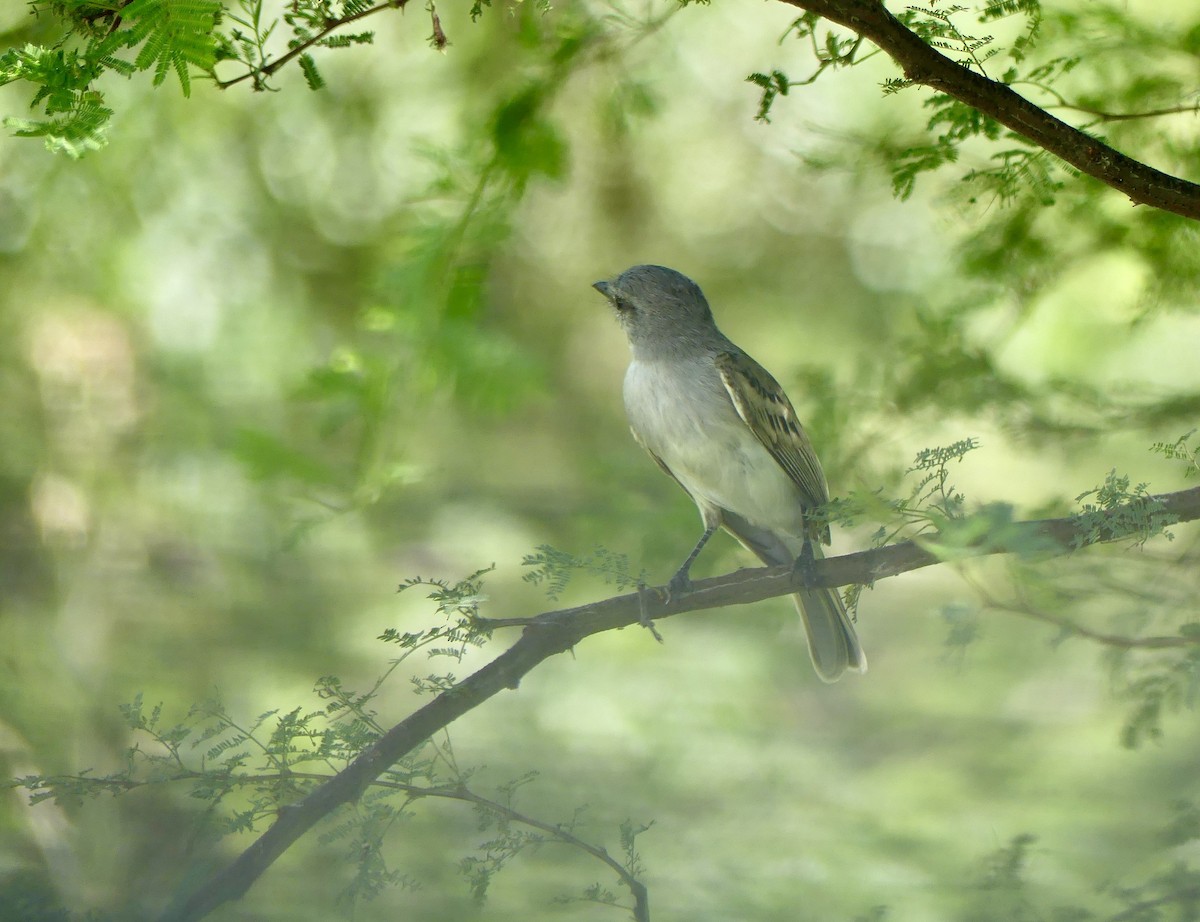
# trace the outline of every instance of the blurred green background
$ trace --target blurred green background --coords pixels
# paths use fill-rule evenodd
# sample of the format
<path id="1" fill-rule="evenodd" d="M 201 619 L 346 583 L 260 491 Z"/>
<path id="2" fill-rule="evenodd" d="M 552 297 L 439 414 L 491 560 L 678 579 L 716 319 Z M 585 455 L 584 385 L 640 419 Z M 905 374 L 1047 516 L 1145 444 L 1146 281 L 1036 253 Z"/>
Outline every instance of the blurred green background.
<path id="1" fill-rule="evenodd" d="M 893 71 L 882 56 L 780 99 L 764 125 L 747 74 L 781 67 L 798 79 L 812 67 L 804 42 L 777 41 L 796 13 L 782 4 L 661 4 L 498 5 L 473 24 L 463 8 L 438 8 L 451 45 L 436 54 L 420 9 L 374 17 L 375 45 L 319 57 L 329 87 L 314 94 L 285 69 L 276 94 L 117 81 L 105 86 L 117 111 L 109 147 L 76 163 L 11 136 L 0 141 L 0 750 L 6 776 L 120 770 L 132 737 L 117 707 L 139 693 L 177 720 L 214 693 L 247 722 L 270 708 L 319 707 L 312 684 L 327 673 L 365 689 L 396 654 L 376 636 L 435 624 L 432 604 L 395 586 L 412 575 L 457 580 L 486 565 L 484 615 L 511 618 L 613 594 L 599 579 L 577 578 L 557 604 L 522 579 L 521 558 L 543 543 L 584 555 L 601 544 L 663 583 L 699 535 L 694 506 L 632 443 L 619 402 L 625 339 L 590 283 L 644 261 L 674 266 L 702 284 L 724 331 L 776 374 L 809 427 L 835 494 L 908 491 L 902 475 L 919 449 L 975 436 L 982 445 L 951 472 L 970 504 L 1012 502 L 1020 518 L 1062 513 L 1115 467 L 1159 493 L 1185 487 L 1185 467 L 1146 451 L 1193 428 L 1200 403 L 1197 229 L 1066 174 L 1007 200 L 961 180 L 1012 141 L 978 142 L 899 201 L 887 166 L 924 135 L 926 93 L 880 94 Z M 1196 528 L 1181 524 L 1166 538 L 1027 565 L 995 558 L 911 572 L 864 593 L 858 626 L 872 669 L 827 688 L 814 677 L 788 600 L 668 620 L 660 646 L 642 629 L 597 636 L 451 727 L 455 756 L 482 794 L 536 769 L 516 804 L 548 823 L 580 818 L 576 833 L 617 853 L 620 822 L 655 823 L 638 841 L 656 920 L 1116 918 L 1118 895 L 1174 868 L 1183 889 L 1198 846 L 1188 827 L 1200 740 L 1190 709 L 1194 661 L 1177 651 L 1119 650 L 1019 616 L 1034 610 L 1123 636 L 1170 634 L 1196 618 Z M 12 790 L 0 811 L 0 919 L 65 918 L 46 906 L 137 919 L 253 841 L 196 837 L 196 801 L 169 787 L 71 805 L 36 804 Z M 553 844 L 525 853 L 496 878 L 478 906 L 457 866 L 486 835 L 466 805 L 424 801 L 386 836 L 388 865 L 421 882 L 356 907 L 355 919 L 617 918 L 612 908 L 551 902 L 612 875 L 587 856 Z M 1046 19 L 1043 56 L 1103 48 L 1103 62 L 1084 58 L 1061 91 L 1123 109 L 1147 108 L 1195 80 L 1196 9 L 1180 1 L 1145 11 L 1066 2 Z M 336 919 L 349 870 L 340 844 L 309 835 L 217 920 Z M 1113 143 L 1165 170 L 1196 177 L 1196 118 L 1186 115 L 1103 126 Z M 697 577 L 753 564 L 731 539 L 719 538 L 698 562 Z M 377 702 L 387 724 L 422 702 L 398 672 Z M 0 15 L 5 44 L 49 40 L 15 2 Z M 836 553 L 868 547 L 874 524 L 835 529 Z M 460 677 L 499 653 L 510 638 L 505 631 L 453 669 Z M 23 114 L 29 93 L 18 84 L 0 88 L 0 112 Z M 410 660 L 413 675 L 446 669 Z"/>

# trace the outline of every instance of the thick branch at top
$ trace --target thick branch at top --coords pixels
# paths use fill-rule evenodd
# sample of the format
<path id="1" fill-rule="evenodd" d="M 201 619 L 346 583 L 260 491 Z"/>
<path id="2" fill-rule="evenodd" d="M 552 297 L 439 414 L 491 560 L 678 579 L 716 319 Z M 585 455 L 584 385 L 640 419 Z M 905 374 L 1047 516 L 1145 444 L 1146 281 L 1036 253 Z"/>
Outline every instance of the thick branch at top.
<path id="1" fill-rule="evenodd" d="M 1145 204 L 1200 221 L 1200 185 L 1166 174 L 1127 156 L 1049 114 L 1007 87 L 959 64 L 937 51 L 904 25 L 877 0 L 783 0 L 790 5 L 818 15 L 846 27 L 872 41 L 900 66 L 907 79 L 947 94 L 985 114 L 1088 175 L 1125 194 L 1134 204 Z"/>

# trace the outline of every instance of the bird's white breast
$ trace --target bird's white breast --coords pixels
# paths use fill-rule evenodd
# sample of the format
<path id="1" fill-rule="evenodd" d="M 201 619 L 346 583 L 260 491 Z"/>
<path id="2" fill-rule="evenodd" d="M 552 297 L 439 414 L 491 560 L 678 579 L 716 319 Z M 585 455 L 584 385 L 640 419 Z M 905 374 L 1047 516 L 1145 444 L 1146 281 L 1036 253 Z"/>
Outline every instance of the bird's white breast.
<path id="1" fill-rule="evenodd" d="M 631 427 L 643 445 L 663 461 L 705 513 L 723 509 L 737 513 L 752 524 L 794 537 L 804 534 L 800 491 L 736 412 L 711 358 L 704 356 L 694 360 L 632 361 L 624 381 L 624 400 Z"/>

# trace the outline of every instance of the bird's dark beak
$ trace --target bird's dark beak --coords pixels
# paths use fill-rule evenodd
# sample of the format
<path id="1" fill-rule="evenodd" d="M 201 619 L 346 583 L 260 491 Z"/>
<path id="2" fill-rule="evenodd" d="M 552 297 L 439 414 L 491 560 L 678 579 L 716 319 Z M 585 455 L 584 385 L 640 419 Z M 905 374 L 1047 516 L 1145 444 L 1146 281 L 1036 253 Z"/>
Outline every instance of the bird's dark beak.
<path id="1" fill-rule="evenodd" d="M 593 283 L 592 287 L 603 295 L 611 300 L 609 291 L 610 287 L 607 281 L 602 280 Z"/>

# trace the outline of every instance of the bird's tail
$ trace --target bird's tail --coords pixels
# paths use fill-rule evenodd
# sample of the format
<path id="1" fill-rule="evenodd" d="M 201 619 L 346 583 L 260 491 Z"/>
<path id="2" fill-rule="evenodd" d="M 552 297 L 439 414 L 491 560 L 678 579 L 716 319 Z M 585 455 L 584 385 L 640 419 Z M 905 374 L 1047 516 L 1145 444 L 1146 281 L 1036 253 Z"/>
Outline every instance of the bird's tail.
<path id="1" fill-rule="evenodd" d="M 832 589 L 813 589 L 795 593 L 793 597 L 804 624 L 811 658 L 818 676 L 827 683 L 837 681 L 846 670 L 866 672 L 867 662 L 853 625 L 837 591 Z M 733 513 L 723 510 L 722 524 L 744 545 L 768 565 L 780 565 L 794 561 L 804 544 L 799 538 L 783 538 L 767 529 L 755 526 Z M 824 556 L 820 544 L 813 542 L 811 547 L 816 560 Z"/>
<path id="2" fill-rule="evenodd" d="M 822 681 L 830 683 L 838 680 L 845 671 L 850 670 L 862 673 L 867 670 L 867 661 L 854 628 L 838 591 L 833 589 L 814 589 L 796 593 L 793 597 L 804 624 L 811 658 L 816 672 Z M 814 542 L 813 547 L 814 556 L 819 560 L 823 555 L 820 546 Z"/>
<path id="3" fill-rule="evenodd" d="M 866 672 L 867 661 L 851 621 L 837 591 L 832 589 L 815 589 L 796 593 L 793 597 L 804 624 L 810 654 L 816 673 L 822 681 L 829 683 L 837 681 L 846 670 Z"/>

